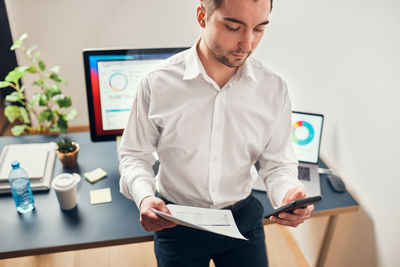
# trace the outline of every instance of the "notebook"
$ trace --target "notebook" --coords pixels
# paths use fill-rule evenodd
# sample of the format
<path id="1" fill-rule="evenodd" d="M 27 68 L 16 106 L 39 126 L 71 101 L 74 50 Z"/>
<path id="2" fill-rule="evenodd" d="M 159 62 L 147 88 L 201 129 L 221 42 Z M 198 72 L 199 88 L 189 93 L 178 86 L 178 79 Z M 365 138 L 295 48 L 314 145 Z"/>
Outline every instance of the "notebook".
<path id="1" fill-rule="evenodd" d="M 321 195 L 320 182 L 318 168 L 320 147 L 324 116 L 321 114 L 317 114 L 292 111 L 292 130 L 291 137 L 295 153 L 299 162 L 299 168 L 298 166 L 299 179 L 305 186 L 308 197 Z M 253 185 L 253 189 L 262 191 L 266 191 L 264 183 L 259 176 Z"/>
<path id="2" fill-rule="evenodd" d="M 30 179 L 39 179 L 43 177 L 48 155 L 49 150 L 47 146 L 40 144 L 34 143 L 36 144 L 18 144 L 8 145 L 3 148 L 0 158 L 0 181 L 6 181 L 11 170 L 11 162 L 16 160 L 19 161 L 20 165 L 27 173 Z"/>
<path id="3" fill-rule="evenodd" d="M 54 166 L 56 159 L 56 145 L 53 141 L 49 143 L 25 144 L 8 145 L 4 147 L 1 154 L 0 159 L 0 173 L 4 172 L 2 171 L 4 166 L 6 169 L 10 168 L 7 163 L 8 159 L 6 157 L 8 153 L 12 150 L 16 151 L 20 151 L 21 148 L 25 147 L 27 150 L 40 147 L 44 151 L 46 151 L 46 156 L 41 155 L 40 160 L 43 160 L 45 158 L 43 169 L 43 174 L 41 178 L 30 179 L 30 182 L 32 190 L 35 191 L 49 190 L 52 177 L 53 173 Z M 10 192 L 10 186 L 7 178 L 0 181 L 0 194 Z M 26 153 L 16 155 L 20 155 L 18 161 L 32 154 Z M 39 162 L 39 157 L 33 159 L 34 164 L 35 163 L 39 166 L 43 165 Z M 25 169 L 30 177 L 26 166 L 21 163 L 21 167 Z M 14 151 L 9 155 L 13 155 Z M 6 172 L 8 177 L 7 170 Z M 14 156 L 11 157 L 14 158 Z M 29 164 L 26 165 L 29 166 Z"/>

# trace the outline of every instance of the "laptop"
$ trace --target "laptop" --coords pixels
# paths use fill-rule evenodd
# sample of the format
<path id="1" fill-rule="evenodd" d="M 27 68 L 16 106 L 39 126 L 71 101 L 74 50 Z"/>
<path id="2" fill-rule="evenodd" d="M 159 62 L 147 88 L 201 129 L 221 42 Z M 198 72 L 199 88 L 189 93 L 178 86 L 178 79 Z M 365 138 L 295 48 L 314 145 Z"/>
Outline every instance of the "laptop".
<path id="1" fill-rule="evenodd" d="M 299 179 L 305 186 L 308 197 L 321 195 L 320 182 L 318 169 L 320 145 L 321 140 L 324 116 L 319 114 L 300 112 L 292 111 L 292 132 L 291 137 L 295 153 L 299 162 L 298 172 L 299 174 Z M 262 191 L 266 191 L 264 183 L 259 176 L 253 185 L 253 189 Z"/>

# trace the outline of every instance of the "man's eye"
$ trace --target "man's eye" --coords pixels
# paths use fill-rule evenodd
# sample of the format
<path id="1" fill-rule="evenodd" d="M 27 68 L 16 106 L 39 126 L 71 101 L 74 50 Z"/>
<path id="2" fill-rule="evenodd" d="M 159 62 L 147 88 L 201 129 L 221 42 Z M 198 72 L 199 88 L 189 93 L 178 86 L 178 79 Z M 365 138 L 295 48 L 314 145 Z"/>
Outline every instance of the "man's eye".
<path id="1" fill-rule="evenodd" d="M 264 30 L 264 28 L 255 28 L 254 31 L 260 33 L 262 33 Z"/>
<path id="2" fill-rule="evenodd" d="M 231 31 L 234 32 L 238 31 L 240 28 L 240 27 L 233 28 L 227 25 L 225 25 L 226 28 Z"/>

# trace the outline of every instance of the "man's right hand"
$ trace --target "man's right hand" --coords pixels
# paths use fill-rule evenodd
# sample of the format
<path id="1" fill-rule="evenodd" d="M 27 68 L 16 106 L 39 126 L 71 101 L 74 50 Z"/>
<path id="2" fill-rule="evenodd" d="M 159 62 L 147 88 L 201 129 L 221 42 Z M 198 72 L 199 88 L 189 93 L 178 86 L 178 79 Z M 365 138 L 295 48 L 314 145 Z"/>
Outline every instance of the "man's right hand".
<path id="1" fill-rule="evenodd" d="M 162 212 L 166 213 L 171 214 L 170 210 L 167 207 L 164 201 L 159 198 L 152 196 L 148 196 L 143 199 L 140 205 L 140 222 L 143 227 L 146 231 L 159 231 L 166 228 L 171 228 L 176 226 L 176 224 L 165 219 L 159 216 L 150 209 L 153 208 Z"/>

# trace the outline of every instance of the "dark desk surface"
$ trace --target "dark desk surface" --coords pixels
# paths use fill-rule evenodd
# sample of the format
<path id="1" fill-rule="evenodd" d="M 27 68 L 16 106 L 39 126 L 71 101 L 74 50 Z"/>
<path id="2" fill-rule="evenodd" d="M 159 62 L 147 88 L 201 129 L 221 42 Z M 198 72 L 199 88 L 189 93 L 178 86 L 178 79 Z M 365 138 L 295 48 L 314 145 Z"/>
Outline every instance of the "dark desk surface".
<path id="1" fill-rule="evenodd" d="M 64 211 L 60 209 L 54 190 L 43 192 L 34 192 L 34 199 L 36 208 L 32 214 L 21 215 L 17 212 L 11 194 L 0 195 L 0 259 L 80 249 L 148 241 L 153 239 L 152 233 L 146 232 L 139 223 L 139 213 L 134 202 L 127 199 L 119 193 L 119 180 L 118 161 L 115 142 L 103 142 L 95 143 L 91 142 L 89 132 L 68 134 L 81 145 L 78 158 L 79 167 L 78 171 L 82 177 L 77 189 L 77 207 L 70 211 Z M 357 209 L 358 204 L 348 192 L 342 193 L 335 193 L 329 186 L 325 177 L 321 174 L 321 188 L 324 199 L 315 205 L 315 211 L 314 216 L 334 214 Z M 8 144 L 21 143 L 36 143 L 56 141 L 64 135 L 48 136 L 0 137 L 0 148 Z M 112 203 L 90 205 L 89 190 L 105 188 L 110 187 L 112 196 Z M 107 177 L 93 184 L 84 179 L 83 173 L 93 170 L 100 167 L 108 173 Z M 264 205 L 265 215 L 272 210 L 265 193 L 254 191 L 254 196 Z M 53 176 L 68 171 L 63 169 L 59 160 L 57 159 L 54 170 Z"/>

